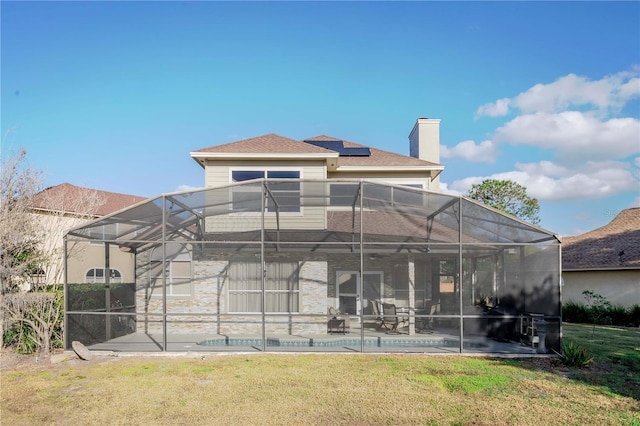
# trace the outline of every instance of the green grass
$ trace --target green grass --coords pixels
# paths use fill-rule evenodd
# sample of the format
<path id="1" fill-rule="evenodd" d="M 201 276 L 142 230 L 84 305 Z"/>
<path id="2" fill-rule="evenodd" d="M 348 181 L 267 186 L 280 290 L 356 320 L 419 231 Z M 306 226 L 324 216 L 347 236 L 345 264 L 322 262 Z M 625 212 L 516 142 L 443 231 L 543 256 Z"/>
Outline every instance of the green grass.
<path id="1" fill-rule="evenodd" d="M 565 323 L 563 326 L 565 341 L 579 344 L 588 350 L 594 357 L 593 366 L 583 371 L 579 370 L 575 372 L 574 379 L 590 384 L 600 386 L 615 394 L 632 397 L 640 401 L 640 328 L 632 328 L 609 326 L 595 326 L 588 324 L 575 324 Z"/>
<path id="2" fill-rule="evenodd" d="M 596 358 L 589 369 L 567 369 L 555 359 L 512 360 L 450 356 L 334 354 L 270 354 L 209 356 L 203 359 L 162 358 L 144 359 L 99 357 L 90 362 L 74 361 L 52 365 L 35 364 L 2 373 L 0 415 L 3 424 L 20 425 L 58 424 L 195 425 L 225 424 L 270 425 L 406 425 L 640 425 L 640 403 L 638 365 L 640 330 L 599 327 L 591 340 L 591 325 L 565 327 L 565 337 L 588 346 Z"/>

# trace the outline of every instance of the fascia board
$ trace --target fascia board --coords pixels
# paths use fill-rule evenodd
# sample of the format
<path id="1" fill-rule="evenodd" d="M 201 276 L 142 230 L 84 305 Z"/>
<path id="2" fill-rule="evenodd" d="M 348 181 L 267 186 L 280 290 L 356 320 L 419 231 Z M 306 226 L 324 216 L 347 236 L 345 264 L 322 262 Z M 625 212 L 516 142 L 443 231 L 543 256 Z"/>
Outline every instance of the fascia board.
<path id="1" fill-rule="evenodd" d="M 432 171 L 436 170 L 440 171 L 440 172 L 444 170 L 444 166 L 338 166 L 337 171 L 340 172 L 362 172 L 366 171 L 389 172 L 393 172 L 397 173 L 400 172 L 423 171 Z"/>
<path id="2" fill-rule="evenodd" d="M 190 156 L 195 159 L 263 159 L 267 158 L 280 159 L 320 159 L 335 158 L 339 157 L 339 153 L 335 152 L 319 153 L 276 153 L 272 152 L 266 153 L 217 153 L 195 152 L 191 152 Z"/>

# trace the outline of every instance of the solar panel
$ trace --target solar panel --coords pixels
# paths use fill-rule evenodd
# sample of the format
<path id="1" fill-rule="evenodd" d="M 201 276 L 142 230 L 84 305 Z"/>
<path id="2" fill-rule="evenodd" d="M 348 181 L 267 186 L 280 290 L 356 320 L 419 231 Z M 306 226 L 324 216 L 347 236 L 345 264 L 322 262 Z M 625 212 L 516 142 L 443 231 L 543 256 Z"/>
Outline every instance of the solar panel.
<path id="1" fill-rule="evenodd" d="M 339 141 L 331 140 L 333 141 L 311 140 L 304 140 L 304 142 L 320 147 L 334 151 L 338 152 L 340 156 L 367 156 L 367 157 L 371 155 L 370 149 L 365 147 L 344 147 L 343 141 Z"/>

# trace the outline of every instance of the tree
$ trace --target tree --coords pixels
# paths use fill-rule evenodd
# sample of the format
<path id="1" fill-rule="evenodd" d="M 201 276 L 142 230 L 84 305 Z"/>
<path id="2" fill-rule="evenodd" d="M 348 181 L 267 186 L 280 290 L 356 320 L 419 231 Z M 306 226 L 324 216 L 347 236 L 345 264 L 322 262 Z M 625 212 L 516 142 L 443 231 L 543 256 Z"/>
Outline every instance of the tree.
<path id="1" fill-rule="evenodd" d="M 540 220 L 538 215 L 540 207 L 537 199 L 528 196 L 527 191 L 525 187 L 513 181 L 509 180 L 486 179 L 479 184 L 474 184 L 468 192 L 467 196 L 499 210 L 534 224 L 539 224 Z"/>
<path id="2" fill-rule="evenodd" d="M 0 162 L 0 294 L 17 291 L 21 281 L 25 281 L 33 270 L 41 262 L 41 254 L 37 244 L 41 238 L 41 233 L 33 216 L 29 214 L 33 197 L 41 187 L 40 173 L 25 165 L 26 153 L 25 149 L 20 149 L 17 153 Z"/>

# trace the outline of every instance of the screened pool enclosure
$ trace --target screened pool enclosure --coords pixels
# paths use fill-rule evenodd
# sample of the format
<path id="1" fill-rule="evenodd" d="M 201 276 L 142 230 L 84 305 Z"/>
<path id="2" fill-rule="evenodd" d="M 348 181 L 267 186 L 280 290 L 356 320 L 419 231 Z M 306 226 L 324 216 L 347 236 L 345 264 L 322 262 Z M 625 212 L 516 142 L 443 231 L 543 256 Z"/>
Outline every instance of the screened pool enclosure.
<path id="1" fill-rule="evenodd" d="M 65 285 L 65 346 L 76 340 L 93 349 L 123 351 L 278 351 L 546 353 L 552 349 L 560 351 L 561 321 L 560 274 L 560 243 L 555 235 L 466 198 L 362 180 L 338 180 L 260 179 L 232 185 L 162 195 L 69 231 L 65 237 L 66 278 Z"/>

